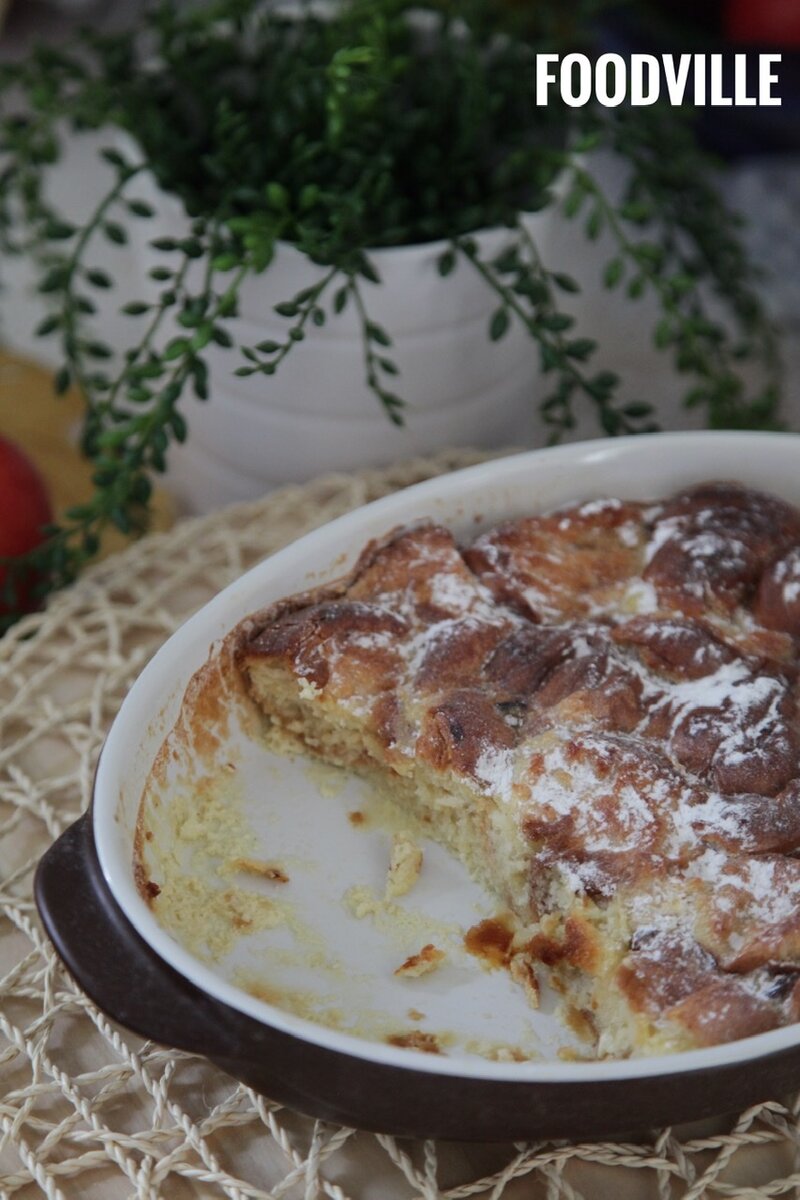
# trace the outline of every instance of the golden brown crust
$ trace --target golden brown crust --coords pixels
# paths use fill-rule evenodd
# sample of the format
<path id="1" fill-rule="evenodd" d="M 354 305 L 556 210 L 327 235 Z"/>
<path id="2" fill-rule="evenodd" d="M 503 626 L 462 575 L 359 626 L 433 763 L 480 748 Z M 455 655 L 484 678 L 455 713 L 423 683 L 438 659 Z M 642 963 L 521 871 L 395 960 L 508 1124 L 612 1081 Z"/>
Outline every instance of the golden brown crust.
<path id="1" fill-rule="evenodd" d="M 757 620 L 768 629 L 784 632 L 800 638 L 800 548 L 793 546 L 770 564 L 760 579 L 754 610 Z"/>
<path id="2" fill-rule="evenodd" d="M 479 538 L 465 553 L 465 560 L 478 577 L 488 585 L 498 602 L 509 605 L 534 621 L 578 617 L 590 611 L 591 597 L 634 573 L 640 558 L 644 541 L 643 506 L 612 501 L 584 505 L 547 516 L 531 517 L 508 523 Z"/>
<path id="3" fill-rule="evenodd" d="M 774 497 L 730 483 L 712 483 L 698 486 L 681 493 L 662 506 L 654 526 L 654 540 L 657 547 L 645 571 L 645 578 L 654 583 L 661 598 L 687 614 L 696 615 L 711 607 L 730 611 L 751 596 L 768 564 L 800 538 L 800 515 L 788 505 Z"/>
<path id="4" fill-rule="evenodd" d="M 260 663 L 295 681 L 311 712 L 324 722 L 335 712 L 369 733 L 366 756 L 407 777 L 417 770 L 483 812 L 481 829 L 497 872 L 504 870 L 500 833 L 487 831 L 486 805 L 513 822 L 524 838 L 530 885 L 520 916 L 536 928 L 528 955 L 591 978 L 611 977 L 631 1011 L 681 1029 L 694 1044 L 721 1041 L 797 1018 L 800 990 L 783 978 L 800 969 L 800 738 L 798 667 L 800 628 L 800 513 L 775 498 L 728 483 L 711 482 L 651 505 L 604 499 L 506 523 L 461 549 L 448 529 L 430 523 L 397 532 L 367 548 L 349 578 L 323 593 L 290 600 L 249 625 L 240 635 L 239 661 L 253 679 Z"/>

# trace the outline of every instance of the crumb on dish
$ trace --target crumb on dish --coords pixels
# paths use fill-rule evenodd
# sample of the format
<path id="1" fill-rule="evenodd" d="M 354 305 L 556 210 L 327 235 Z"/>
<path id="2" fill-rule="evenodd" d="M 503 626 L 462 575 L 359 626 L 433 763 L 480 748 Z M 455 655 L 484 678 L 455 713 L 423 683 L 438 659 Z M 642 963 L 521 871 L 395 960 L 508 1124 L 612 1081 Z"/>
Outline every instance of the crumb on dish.
<path id="1" fill-rule="evenodd" d="M 386 899 L 395 899 L 408 893 L 419 879 L 423 861 L 423 853 L 408 832 L 398 832 L 393 837 L 385 894 Z"/>
<path id="2" fill-rule="evenodd" d="M 439 1038 L 435 1034 L 419 1030 L 413 1030 L 403 1033 L 398 1033 L 387 1036 L 386 1041 L 391 1045 L 431 1054 L 443 1054 Z"/>
<path id="3" fill-rule="evenodd" d="M 444 952 L 436 947 L 432 943 L 428 943 L 417 953 L 410 956 L 394 971 L 394 975 L 405 978 L 417 978 L 431 973 L 439 967 L 446 957 Z"/>
<path id="4" fill-rule="evenodd" d="M 277 883 L 284 884 L 289 882 L 289 874 L 278 864 L 245 857 L 238 857 L 229 861 L 230 870 L 243 873 Z"/>

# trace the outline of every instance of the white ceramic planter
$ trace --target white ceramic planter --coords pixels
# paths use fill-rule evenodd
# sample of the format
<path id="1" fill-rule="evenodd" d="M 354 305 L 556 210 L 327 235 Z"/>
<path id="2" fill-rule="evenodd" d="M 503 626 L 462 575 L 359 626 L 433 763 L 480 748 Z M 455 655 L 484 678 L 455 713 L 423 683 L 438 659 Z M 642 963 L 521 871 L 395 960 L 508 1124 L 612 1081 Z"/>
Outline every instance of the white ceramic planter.
<path id="1" fill-rule="evenodd" d="M 272 376 L 235 377 L 234 370 L 244 363 L 239 351 L 209 347 L 210 399 L 205 404 L 188 402 L 183 409 L 191 430 L 188 443 L 171 453 L 170 486 L 186 509 L 200 513 L 223 503 L 255 497 L 276 484 L 307 479 L 320 473 L 380 464 L 451 445 L 497 446 L 530 443 L 534 433 L 539 372 L 537 349 L 523 329 L 514 325 L 499 343 L 489 341 L 488 324 L 499 300 L 465 259 L 446 280 L 439 276 L 436 264 L 445 242 L 373 251 L 370 256 L 382 279 L 380 286 L 363 282 L 363 295 L 371 318 L 383 325 L 395 340 L 391 353 L 402 374 L 386 381 L 408 401 L 405 428 L 396 428 L 366 384 L 361 329 L 352 301 L 340 316 L 330 314 L 333 286 L 322 302 L 329 314 L 325 327 L 312 329 Z M 253 345 L 266 339 L 284 342 L 290 322 L 276 315 L 273 307 L 318 280 L 321 272 L 291 246 L 283 244 L 265 275 L 247 279 L 240 293 L 239 317 L 228 326 L 238 345 Z M 149 270 L 166 259 L 150 245 L 155 238 L 185 236 L 189 223 L 180 201 L 162 191 L 151 175 L 138 179 L 135 192 L 155 207 L 155 219 L 136 223 L 134 244 L 143 296 L 153 293 Z M 540 247 L 546 245 L 559 216 L 550 211 L 525 218 Z M 484 255 L 495 256 L 509 240 L 509 231 L 500 229 L 482 232 L 477 236 Z"/>

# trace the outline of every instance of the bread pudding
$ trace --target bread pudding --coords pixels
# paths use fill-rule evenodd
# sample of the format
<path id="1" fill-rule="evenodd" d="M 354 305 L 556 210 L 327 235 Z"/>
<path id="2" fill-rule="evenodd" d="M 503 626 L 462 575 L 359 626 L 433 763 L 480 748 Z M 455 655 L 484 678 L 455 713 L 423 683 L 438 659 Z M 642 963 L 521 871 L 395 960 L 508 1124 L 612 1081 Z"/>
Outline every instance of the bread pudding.
<path id="1" fill-rule="evenodd" d="M 274 747 L 304 751 L 372 778 L 455 854 L 516 920 L 515 959 L 545 972 L 605 1057 L 650 1054 L 725 1042 L 800 1020 L 800 730 L 798 671 L 800 632 L 800 513 L 774 497 L 728 483 L 708 483 L 647 504 L 606 498 L 508 522 L 463 545 L 445 527 L 430 523 L 400 530 L 366 548 L 348 578 L 322 591 L 290 598 L 242 625 L 236 655 Z"/>

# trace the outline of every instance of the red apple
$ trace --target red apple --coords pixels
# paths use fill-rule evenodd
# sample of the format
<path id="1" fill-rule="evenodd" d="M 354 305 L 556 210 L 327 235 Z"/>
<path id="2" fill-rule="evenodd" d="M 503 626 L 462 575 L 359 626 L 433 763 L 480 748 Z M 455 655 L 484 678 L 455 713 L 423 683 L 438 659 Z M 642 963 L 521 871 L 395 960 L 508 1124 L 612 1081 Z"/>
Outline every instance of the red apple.
<path id="1" fill-rule="evenodd" d="M 22 555 L 36 547 L 43 539 L 42 529 L 54 519 L 48 494 L 40 474 L 27 457 L 12 442 L 0 437 L 0 560 Z M 26 611 L 36 606 L 32 591 L 32 580 L 26 579 L 19 583 L 14 610 Z M 8 569 L 0 564 L 0 590 L 4 584 Z M 0 616 L 10 610 L 0 598 Z"/>
<path id="2" fill-rule="evenodd" d="M 725 23 L 727 36 L 733 43 L 766 45 L 779 49 L 800 48 L 800 10 L 795 0 L 728 0 Z"/>

